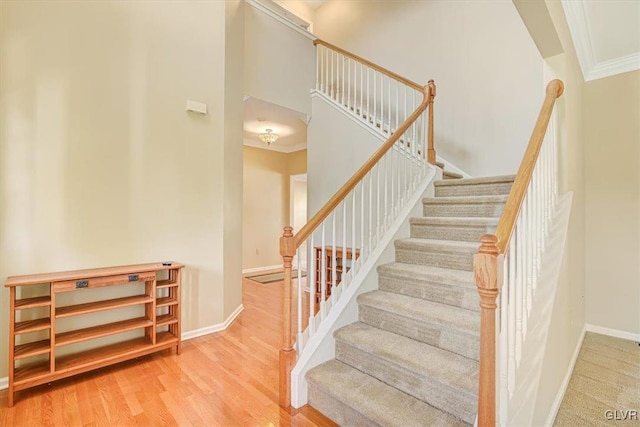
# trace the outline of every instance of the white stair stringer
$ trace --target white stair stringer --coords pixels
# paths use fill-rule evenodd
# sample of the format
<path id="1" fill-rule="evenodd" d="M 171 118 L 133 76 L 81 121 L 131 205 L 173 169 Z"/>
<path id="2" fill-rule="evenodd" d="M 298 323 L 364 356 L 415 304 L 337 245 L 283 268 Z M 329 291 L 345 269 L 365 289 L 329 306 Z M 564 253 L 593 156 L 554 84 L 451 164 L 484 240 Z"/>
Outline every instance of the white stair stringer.
<path id="1" fill-rule="evenodd" d="M 410 237 L 410 225 L 408 219 L 413 216 L 421 216 L 423 207 L 421 199 L 434 195 L 433 181 L 441 179 L 442 170 L 430 165 L 427 174 L 405 206 L 398 214 L 368 258 L 354 276 L 349 285 L 315 333 L 305 345 L 303 350 L 298 356 L 296 364 L 291 373 L 291 405 L 295 408 L 299 408 L 307 404 L 308 386 L 305 377 L 306 373 L 315 366 L 333 359 L 335 355 L 335 339 L 332 333 L 337 329 L 358 320 L 358 304 L 356 298 L 361 294 L 378 288 L 377 266 L 392 262 L 394 258 L 394 240 Z"/>

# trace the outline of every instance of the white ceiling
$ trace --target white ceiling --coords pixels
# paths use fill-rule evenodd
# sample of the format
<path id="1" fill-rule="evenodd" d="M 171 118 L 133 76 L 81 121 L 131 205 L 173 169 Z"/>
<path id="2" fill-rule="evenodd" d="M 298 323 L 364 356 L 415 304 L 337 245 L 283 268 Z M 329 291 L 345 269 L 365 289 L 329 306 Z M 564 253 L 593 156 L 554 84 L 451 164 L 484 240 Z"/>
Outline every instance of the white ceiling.
<path id="1" fill-rule="evenodd" d="M 563 5 L 580 64 L 586 81 L 592 80 L 626 72 L 640 69 L 640 1 L 636 0 L 561 0 Z"/>
<path id="2" fill-rule="evenodd" d="M 244 103 L 244 145 L 276 151 L 288 153 L 304 149 L 306 148 L 307 128 L 308 119 L 306 115 L 284 107 L 251 97 L 247 97 Z M 258 134 L 265 132 L 266 129 L 272 129 L 274 133 L 279 135 L 278 140 L 269 146 L 258 138 Z"/>

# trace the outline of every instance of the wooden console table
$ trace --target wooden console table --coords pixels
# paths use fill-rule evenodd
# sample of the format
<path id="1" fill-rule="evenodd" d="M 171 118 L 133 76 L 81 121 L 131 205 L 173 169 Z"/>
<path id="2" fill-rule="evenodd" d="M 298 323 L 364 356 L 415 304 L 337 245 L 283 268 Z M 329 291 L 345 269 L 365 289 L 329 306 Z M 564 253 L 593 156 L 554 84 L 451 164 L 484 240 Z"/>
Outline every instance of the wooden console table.
<path id="1" fill-rule="evenodd" d="M 184 265 L 174 262 L 145 264 L 9 277 L 5 285 L 10 291 L 9 362 L 9 382 L 8 405 L 13 406 L 15 392 L 46 383 L 173 347 L 181 354 L 180 309 L 180 274 Z M 112 323 L 91 325 L 62 332 L 57 332 L 56 323 L 59 319 L 144 304 L 144 316 L 122 319 Z M 84 292 L 90 289 L 113 287 L 123 289 L 136 283 L 144 286 L 144 291 L 137 295 L 98 300 L 72 305 L 61 305 L 56 302 L 56 296 L 66 292 Z M 144 336 L 100 347 L 58 355 L 59 349 L 64 346 L 134 330 L 144 330 Z M 38 284 L 42 295 L 31 297 L 22 297 L 33 293 Z M 37 333 L 40 337 L 33 339 L 28 336 Z"/>

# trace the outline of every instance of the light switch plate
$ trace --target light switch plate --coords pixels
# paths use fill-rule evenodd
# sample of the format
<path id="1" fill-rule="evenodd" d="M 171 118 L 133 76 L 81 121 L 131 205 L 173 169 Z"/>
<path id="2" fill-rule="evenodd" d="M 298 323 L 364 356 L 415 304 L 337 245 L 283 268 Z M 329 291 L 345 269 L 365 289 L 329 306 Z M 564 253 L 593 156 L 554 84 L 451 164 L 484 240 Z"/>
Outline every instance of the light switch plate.
<path id="1" fill-rule="evenodd" d="M 186 105 L 186 111 L 190 111 L 202 114 L 206 114 L 207 112 L 207 105 L 203 103 L 200 103 L 195 101 L 187 100 Z"/>

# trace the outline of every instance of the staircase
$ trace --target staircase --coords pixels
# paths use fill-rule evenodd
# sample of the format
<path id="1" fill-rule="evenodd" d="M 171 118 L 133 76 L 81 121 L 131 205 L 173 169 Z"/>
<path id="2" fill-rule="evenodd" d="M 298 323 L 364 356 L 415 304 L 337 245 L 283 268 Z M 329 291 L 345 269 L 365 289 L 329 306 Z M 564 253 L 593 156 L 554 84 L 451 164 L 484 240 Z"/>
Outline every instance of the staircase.
<path id="1" fill-rule="evenodd" d="M 515 176 L 500 176 L 484 178 L 442 180 L 435 183 L 435 197 L 424 199 L 423 217 L 411 219 L 411 238 L 395 241 L 396 262 L 378 268 L 379 290 L 358 296 L 359 321 L 334 332 L 336 341 L 335 359 L 315 367 L 307 373 L 310 404 L 340 425 L 351 426 L 440 426 L 473 425 L 476 418 L 480 322 L 478 293 L 473 280 L 473 255 L 478 250 L 480 235 L 494 232 Z"/>

